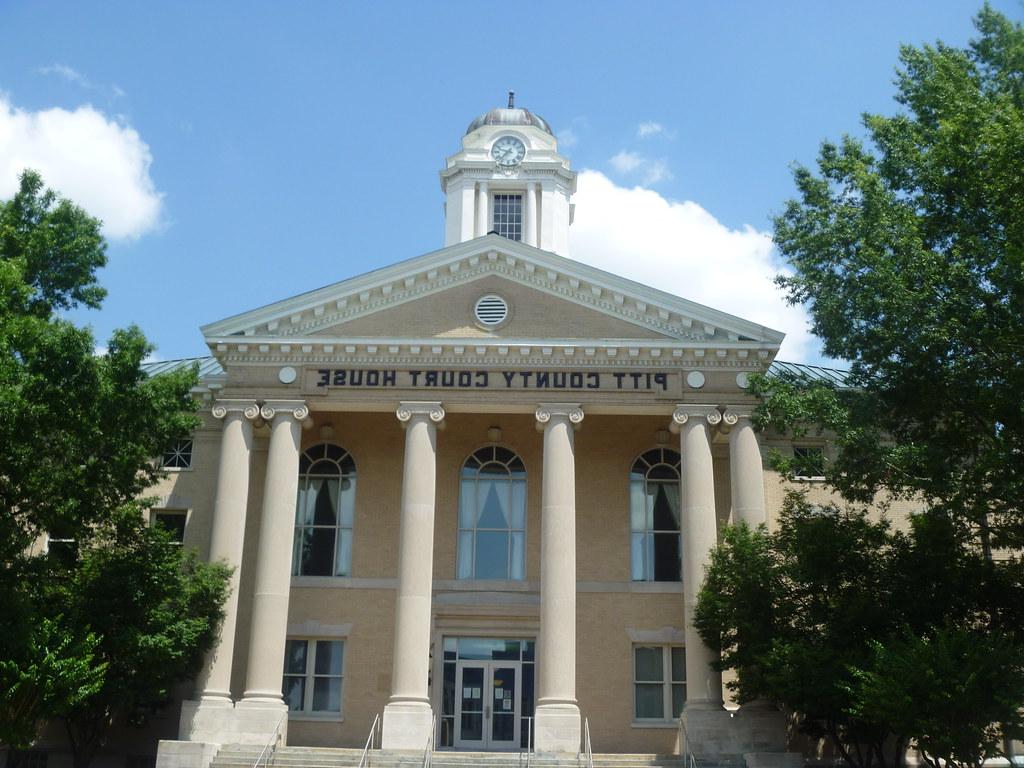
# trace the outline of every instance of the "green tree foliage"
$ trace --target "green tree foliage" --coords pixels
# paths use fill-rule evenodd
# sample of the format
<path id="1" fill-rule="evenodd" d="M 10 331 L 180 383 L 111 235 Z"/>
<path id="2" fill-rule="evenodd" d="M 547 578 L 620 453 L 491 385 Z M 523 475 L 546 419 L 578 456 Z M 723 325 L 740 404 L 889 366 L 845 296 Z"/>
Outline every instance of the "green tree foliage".
<path id="1" fill-rule="evenodd" d="M 197 376 L 193 370 L 147 379 L 140 365 L 152 349 L 138 328 L 115 331 L 104 354 L 96 355 L 92 333 L 65 320 L 57 313 L 81 305 L 97 307 L 105 294 L 94 274 L 107 258 L 98 220 L 46 189 L 37 173 L 25 172 L 17 195 L 0 205 L 0 447 L 0 667 L 0 742 L 22 747 L 32 742 L 42 722 L 63 716 L 71 733 L 90 728 L 94 736 L 78 738 L 83 756 L 90 757 L 114 720 L 137 721 L 166 698 L 169 684 L 191 675 L 218 619 L 226 578 L 222 568 L 194 563 L 143 526 L 143 493 L 161 474 L 153 459 L 198 425 L 190 392 Z M 38 543 L 44 535 L 76 542 L 59 557 L 40 555 Z"/>
<path id="2" fill-rule="evenodd" d="M 792 435 L 820 429 L 835 447 L 824 472 L 828 486 L 856 508 L 905 499 L 924 509 L 904 535 L 860 510 L 812 507 L 791 497 L 777 533 L 730 529 L 713 560 L 697 614 L 703 637 L 723 650 L 722 666 L 737 670 L 739 699 L 768 698 L 797 713 L 806 732 L 829 739 L 846 760 L 861 767 L 901 764 L 904 745 L 913 744 L 930 763 L 967 766 L 999 753 L 999 733 L 1019 733 L 1024 696 L 1024 586 L 1018 549 L 1024 545 L 1024 145 L 1024 28 L 985 6 L 976 17 L 977 38 L 963 49 L 943 45 L 902 48 L 896 78 L 898 114 L 864 116 L 865 138 L 822 144 L 816 169 L 795 168 L 798 195 L 775 221 L 775 241 L 792 269 L 777 279 L 791 304 L 805 304 L 826 355 L 851 361 L 850 386 L 842 388 L 786 377 L 757 379 L 759 426 Z"/>
<path id="3" fill-rule="evenodd" d="M 831 483 L 848 498 L 868 502 L 881 489 L 897 496 L 923 498 L 974 525 L 986 546 L 1024 545 L 1024 357 L 1024 152 L 1024 29 L 986 6 L 975 19 L 979 36 L 965 50 L 941 45 L 901 49 L 896 99 L 904 109 L 894 116 L 866 115 L 863 122 L 872 148 L 853 138 L 821 146 L 817 172 L 799 166 L 794 173 L 799 195 L 775 221 L 775 241 L 793 269 L 778 279 L 790 302 L 805 304 L 827 355 L 851 361 L 852 390 L 837 392 L 822 385 L 808 390 L 795 381 L 760 382 L 765 395 L 764 424 L 788 430 L 810 423 L 821 424 L 836 436 L 839 452 L 828 474 Z"/>
<path id="4" fill-rule="evenodd" d="M 841 757 L 860 768 L 902 765 L 905 748 L 912 742 L 930 762 L 961 766 L 979 765 L 982 759 L 999 754 L 1001 730 L 1017 733 L 1022 725 L 1020 703 L 1024 698 L 1024 650 L 1020 630 L 1024 608 L 1024 573 L 1018 564 L 996 564 L 970 545 L 968 530 L 942 511 L 932 511 L 913 517 L 910 532 L 898 532 L 863 509 L 811 505 L 800 493 L 788 496 L 775 533 L 740 526 L 728 528 L 714 556 L 699 597 L 695 623 L 704 640 L 721 651 L 721 667 L 735 669 L 739 674 L 732 686 L 740 702 L 762 699 L 778 702 L 797 714 L 801 729 L 812 737 L 827 739 Z"/>

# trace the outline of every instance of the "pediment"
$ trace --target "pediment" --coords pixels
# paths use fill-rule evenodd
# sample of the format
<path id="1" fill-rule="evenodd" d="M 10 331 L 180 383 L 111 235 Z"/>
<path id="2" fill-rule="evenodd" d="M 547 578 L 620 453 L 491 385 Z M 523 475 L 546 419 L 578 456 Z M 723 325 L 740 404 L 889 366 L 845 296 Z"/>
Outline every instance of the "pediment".
<path id="1" fill-rule="evenodd" d="M 398 339 L 464 338 L 467 342 L 491 343 L 515 340 L 629 340 L 715 346 L 752 346 L 777 349 L 784 334 L 765 327 L 554 254 L 495 235 L 487 235 L 204 326 L 202 330 L 209 344 L 245 337 L 264 340 L 299 340 Z M 494 331 L 483 330 L 473 322 L 472 303 L 485 291 L 508 294 L 513 315 L 505 326 Z"/>

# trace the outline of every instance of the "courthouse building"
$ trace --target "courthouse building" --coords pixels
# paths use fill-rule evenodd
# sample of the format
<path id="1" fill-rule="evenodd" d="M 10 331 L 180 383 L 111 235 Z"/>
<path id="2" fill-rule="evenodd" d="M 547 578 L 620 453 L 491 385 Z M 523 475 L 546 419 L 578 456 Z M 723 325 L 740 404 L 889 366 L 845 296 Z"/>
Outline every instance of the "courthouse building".
<path id="1" fill-rule="evenodd" d="M 382 714 L 384 748 L 424 750 L 432 733 L 436 749 L 578 751 L 585 717 L 595 751 L 670 753 L 679 749 L 679 715 L 684 712 L 695 742 L 729 726 L 719 673 L 688 619 L 716 532 L 729 521 L 764 522 L 781 503 L 782 481 L 762 467 L 767 441 L 752 429 L 748 377 L 772 366 L 783 333 L 588 266 L 568 253 L 576 177 L 544 119 L 510 104 L 475 119 L 439 175 L 446 202 L 444 248 L 202 327 L 212 358 L 202 360 L 203 427 L 169 454 L 154 519 L 178 529 L 186 546 L 236 568 L 219 643 L 194 690 L 166 726 L 160 754 L 187 754 L 190 745 L 261 744 L 279 727 L 287 745 L 362 747 L 376 714 Z"/>

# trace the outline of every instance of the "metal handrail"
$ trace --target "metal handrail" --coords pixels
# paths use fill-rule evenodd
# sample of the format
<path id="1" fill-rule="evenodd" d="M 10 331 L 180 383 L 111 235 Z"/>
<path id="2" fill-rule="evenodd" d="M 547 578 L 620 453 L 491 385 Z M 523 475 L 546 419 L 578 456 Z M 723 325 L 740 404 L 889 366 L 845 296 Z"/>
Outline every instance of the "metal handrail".
<path id="1" fill-rule="evenodd" d="M 253 765 L 253 768 L 258 768 L 262 760 L 265 766 L 269 764 L 270 757 L 276 748 L 280 735 L 280 728 L 288 714 L 287 708 L 282 714 L 271 734 L 270 738 L 261 751 Z M 265 755 L 266 759 L 264 762 Z"/>
<path id="2" fill-rule="evenodd" d="M 366 768 L 369 751 L 372 747 L 374 736 L 380 723 L 380 713 L 376 714 L 363 750 L 358 764 L 358 768 Z"/>
<path id="3" fill-rule="evenodd" d="M 533 752 L 533 742 L 532 725 L 535 717 L 531 717 L 527 719 L 528 728 L 527 739 L 527 753 L 526 768 L 530 768 L 532 754 Z"/>
<path id="4" fill-rule="evenodd" d="M 423 768 L 430 768 L 432 760 L 432 755 L 435 743 L 435 735 L 437 723 L 436 713 L 432 718 L 431 728 L 424 754 L 423 761 Z"/>
<path id="5" fill-rule="evenodd" d="M 680 717 L 679 722 L 681 740 L 684 746 L 683 760 L 684 762 L 684 768 L 697 768 L 696 764 L 696 760 L 690 748 L 690 741 L 682 717 Z"/>
<path id="6" fill-rule="evenodd" d="M 589 720 L 585 717 L 584 722 L 585 745 L 586 763 L 587 768 L 593 768 L 594 764 L 589 725 Z"/>

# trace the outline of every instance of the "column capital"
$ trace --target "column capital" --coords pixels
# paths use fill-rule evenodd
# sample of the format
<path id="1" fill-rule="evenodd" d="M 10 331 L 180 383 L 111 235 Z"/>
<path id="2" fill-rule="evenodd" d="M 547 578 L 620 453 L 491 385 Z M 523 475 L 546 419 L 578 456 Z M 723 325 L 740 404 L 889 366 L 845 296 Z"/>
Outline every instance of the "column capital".
<path id="1" fill-rule="evenodd" d="M 442 422 L 445 416 L 445 411 L 440 401 L 401 401 L 396 411 L 396 416 L 400 422 L 404 424 L 409 423 L 415 416 L 425 416 L 433 423 L 438 424 Z"/>
<path id="2" fill-rule="evenodd" d="M 690 404 L 678 404 L 673 412 L 670 428 L 673 432 L 678 432 L 681 427 L 692 421 L 696 423 L 704 419 L 709 426 L 717 426 L 722 420 L 722 415 L 716 405 Z"/>
<path id="3" fill-rule="evenodd" d="M 240 399 L 219 399 L 213 405 L 211 409 L 212 416 L 217 419 L 224 419 L 230 413 L 242 413 L 247 420 L 254 420 L 260 415 L 260 409 L 257 403 L 252 400 Z"/>
<path id="4" fill-rule="evenodd" d="M 732 427 L 741 421 L 748 421 L 752 420 L 755 406 L 747 405 L 727 405 L 722 415 L 723 427 L 728 428 Z"/>
<path id="5" fill-rule="evenodd" d="M 278 415 L 289 415 L 297 421 L 304 421 L 309 415 L 309 409 L 305 401 L 297 400 L 266 400 L 260 408 L 260 414 L 264 420 L 270 422 Z"/>
<path id="6" fill-rule="evenodd" d="M 535 418 L 538 424 L 539 429 L 550 422 L 552 418 L 564 417 L 574 426 L 581 424 L 584 418 L 584 413 L 579 403 L 542 403 L 537 406 L 535 413 Z"/>

